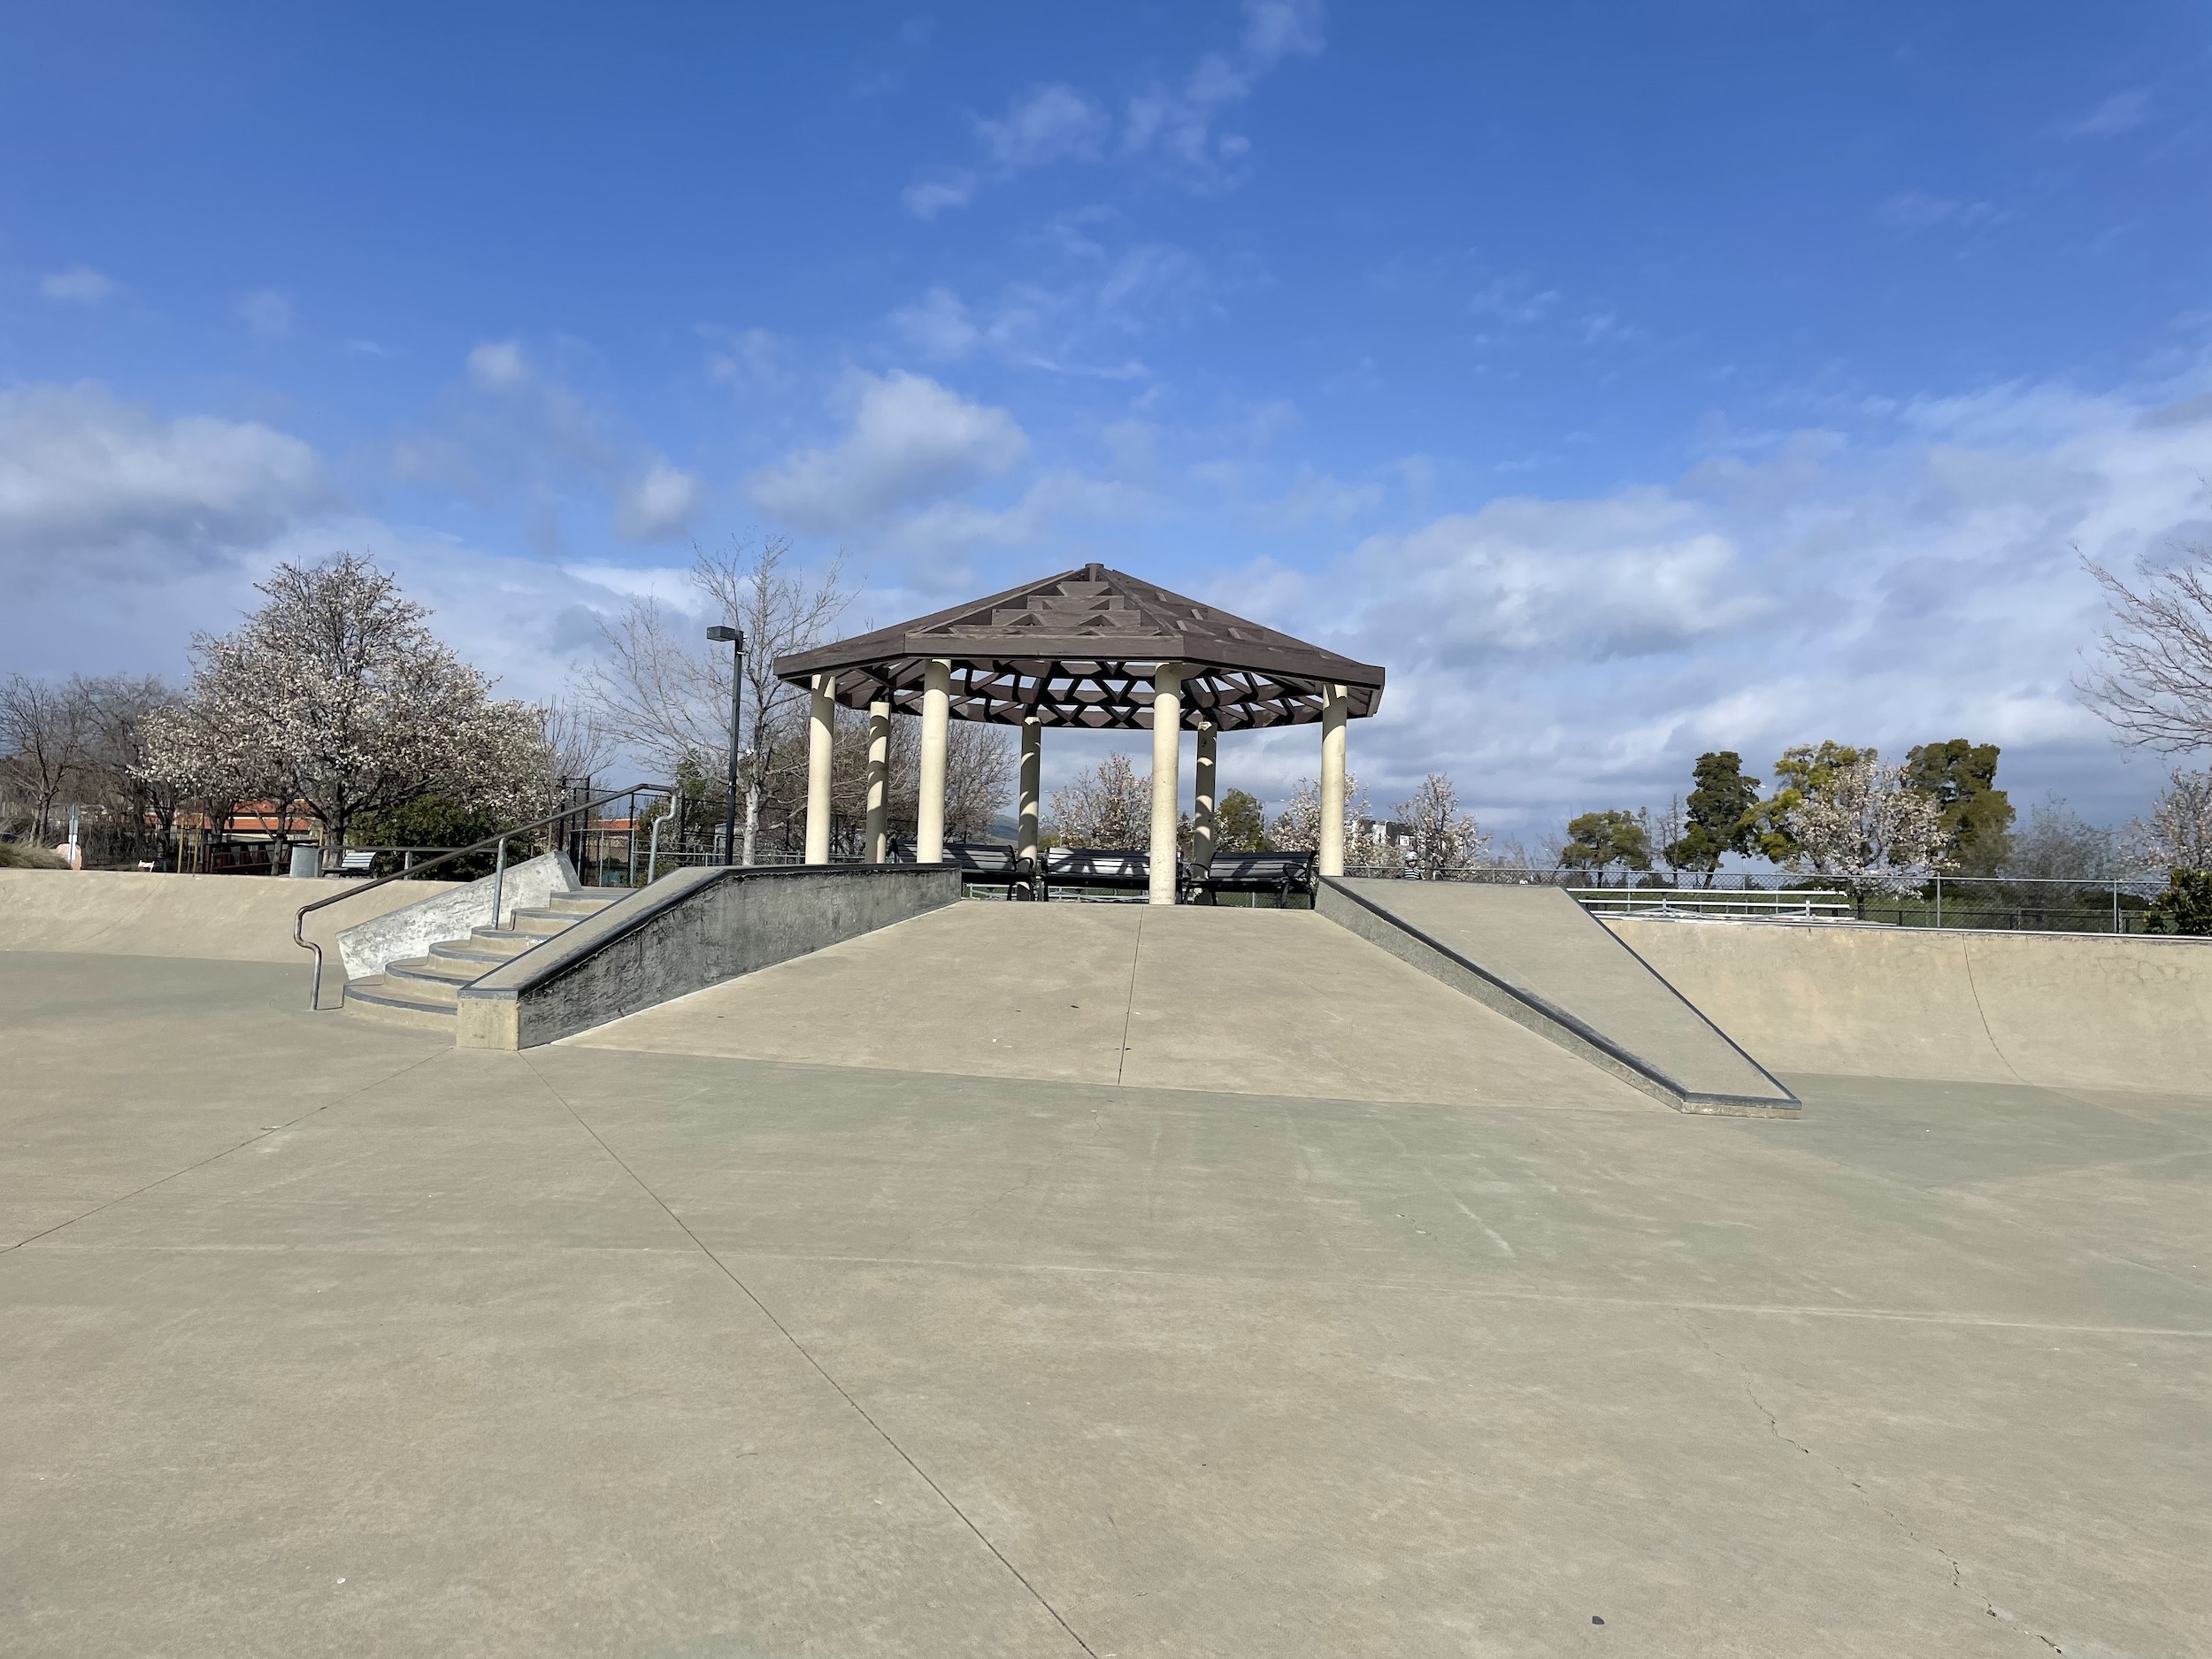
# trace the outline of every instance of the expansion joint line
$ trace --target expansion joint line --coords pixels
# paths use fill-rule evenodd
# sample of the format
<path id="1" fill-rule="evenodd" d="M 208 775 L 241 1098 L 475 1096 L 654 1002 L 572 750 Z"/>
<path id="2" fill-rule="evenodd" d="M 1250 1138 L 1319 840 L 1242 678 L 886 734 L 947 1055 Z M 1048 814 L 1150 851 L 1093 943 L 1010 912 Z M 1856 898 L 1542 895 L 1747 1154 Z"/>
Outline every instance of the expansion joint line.
<path id="1" fill-rule="evenodd" d="M 288 1130 L 315 1116 L 357 1099 L 376 1088 L 396 1081 L 440 1056 L 443 1051 L 434 1051 L 393 1071 L 317 1105 L 280 1124 L 265 1127 L 252 1136 L 103 1202 L 32 1235 L 0 1247 L 0 1254 L 5 1254 L 48 1238 L 76 1224 L 219 1161 L 265 1139 L 270 1134 Z"/>
<path id="2" fill-rule="evenodd" d="M 702 1239 L 602 1136 L 537 1067 L 526 1052 L 522 1056 L 540 1083 L 617 1166 L 657 1205 L 692 1243 L 750 1302 L 818 1376 L 833 1388 L 860 1419 L 890 1448 L 1054 1620 L 1085 1655 L 1095 1659 L 1094 1652 L 1053 1605 L 987 1536 L 946 1491 L 816 1357 L 741 1277 Z"/>
<path id="3" fill-rule="evenodd" d="M 1145 919 L 1144 912 L 1141 910 L 1138 917 L 1135 938 L 1133 942 L 1129 990 L 1125 1010 L 1125 1021 L 1117 1058 L 1116 1087 L 1121 1087 L 1129 1046 L 1129 1033 L 1133 1019 L 1134 995 L 1140 969 L 1142 932 Z"/>

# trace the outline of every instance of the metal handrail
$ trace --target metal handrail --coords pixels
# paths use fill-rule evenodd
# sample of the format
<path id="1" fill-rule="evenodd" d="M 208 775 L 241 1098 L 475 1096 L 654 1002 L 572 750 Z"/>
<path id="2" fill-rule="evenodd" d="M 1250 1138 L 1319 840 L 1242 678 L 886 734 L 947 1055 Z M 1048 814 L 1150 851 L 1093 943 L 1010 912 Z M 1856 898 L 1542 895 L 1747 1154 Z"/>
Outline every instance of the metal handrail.
<path id="1" fill-rule="evenodd" d="M 311 1010 L 319 1011 L 319 988 L 324 956 L 320 944 L 303 938 L 304 918 L 308 913 L 364 894 L 396 880 L 419 876 L 423 872 L 496 844 L 503 875 L 505 845 L 511 839 L 589 811 L 615 799 L 646 792 L 674 795 L 672 786 L 645 783 L 603 794 L 580 803 L 572 803 L 541 818 L 451 850 L 423 864 L 356 886 L 349 885 L 338 893 L 301 907 L 296 916 L 295 943 L 314 953 L 313 978 L 311 991 Z M 496 907 L 493 919 L 496 927 Z"/>

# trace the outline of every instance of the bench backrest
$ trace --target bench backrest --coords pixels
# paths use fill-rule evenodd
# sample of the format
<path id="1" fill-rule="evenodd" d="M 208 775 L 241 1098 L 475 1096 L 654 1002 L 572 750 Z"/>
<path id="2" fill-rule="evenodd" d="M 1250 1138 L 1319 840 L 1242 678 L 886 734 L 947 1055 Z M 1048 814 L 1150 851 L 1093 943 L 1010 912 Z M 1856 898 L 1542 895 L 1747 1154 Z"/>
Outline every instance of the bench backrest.
<path id="1" fill-rule="evenodd" d="M 343 855 L 339 867 L 342 872 L 369 871 L 373 866 L 375 856 L 373 850 L 348 850 Z"/>
<path id="2" fill-rule="evenodd" d="M 1148 879 L 1150 863 L 1148 853 L 1136 850 L 1055 848 L 1047 854 L 1047 874 L 1053 879 L 1079 882 L 1087 878 L 1110 879 Z"/>
<path id="3" fill-rule="evenodd" d="M 1202 873 L 1214 878 L 1279 879 L 1286 874 L 1302 874 L 1315 863 L 1315 855 L 1310 851 L 1217 854 Z"/>

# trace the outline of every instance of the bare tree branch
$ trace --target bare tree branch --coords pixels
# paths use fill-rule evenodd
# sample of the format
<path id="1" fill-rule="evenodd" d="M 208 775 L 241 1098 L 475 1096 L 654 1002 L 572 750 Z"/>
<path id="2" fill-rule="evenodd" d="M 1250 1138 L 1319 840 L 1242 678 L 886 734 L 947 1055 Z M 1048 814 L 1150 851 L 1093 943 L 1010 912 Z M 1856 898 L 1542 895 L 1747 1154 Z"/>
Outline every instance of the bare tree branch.
<path id="1" fill-rule="evenodd" d="M 2082 564 L 2105 590 L 2111 611 L 2101 634 L 2105 657 L 2095 672 L 2074 683 L 2089 708 L 2114 726 L 2124 742 L 2161 752 L 2176 753 L 2212 748 L 2212 544 L 2185 549 L 2180 563 L 2162 571 L 2139 562 L 2139 590 L 2109 570 L 2085 557 Z"/>

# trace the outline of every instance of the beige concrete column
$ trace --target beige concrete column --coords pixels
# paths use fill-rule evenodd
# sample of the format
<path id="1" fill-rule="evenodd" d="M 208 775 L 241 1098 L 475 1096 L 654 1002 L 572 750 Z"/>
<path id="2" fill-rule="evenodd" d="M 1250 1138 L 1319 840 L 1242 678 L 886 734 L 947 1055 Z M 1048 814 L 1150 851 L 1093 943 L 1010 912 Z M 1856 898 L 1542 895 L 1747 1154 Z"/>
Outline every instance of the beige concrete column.
<path id="1" fill-rule="evenodd" d="M 1344 866 L 1344 822 L 1347 767 L 1346 726 L 1348 710 L 1348 691 L 1343 685 L 1325 686 L 1323 698 L 1322 767 L 1319 785 L 1318 874 L 1341 878 Z"/>
<path id="2" fill-rule="evenodd" d="M 1033 716 L 1022 723 L 1018 780 L 1018 823 L 1016 856 L 1034 860 L 1039 856 L 1041 720 Z"/>
<path id="3" fill-rule="evenodd" d="M 1211 718 L 1202 717 L 1196 729 L 1196 749 L 1193 821 L 1193 863 L 1202 868 L 1212 861 L 1216 843 L 1217 726 Z"/>
<path id="4" fill-rule="evenodd" d="M 926 665 L 918 790 L 917 860 L 926 864 L 941 862 L 943 856 L 948 734 L 949 716 L 950 664 L 946 659 L 933 659 Z"/>
<path id="5" fill-rule="evenodd" d="M 887 859 L 887 825 L 891 704 L 887 700 L 873 700 L 869 707 L 866 784 L 866 857 L 869 863 L 881 865 Z"/>
<path id="6" fill-rule="evenodd" d="M 1152 787 L 1150 836 L 1149 902 L 1156 905 L 1175 903 L 1178 886 L 1177 846 L 1180 727 L 1179 664 L 1159 664 L 1154 675 Z"/>
<path id="7" fill-rule="evenodd" d="M 834 705 L 832 695 L 833 676 L 819 673 L 813 677 L 809 726 L 808 800 L 805 832 L 805 864 L 824 864 L 830 863 Z"/>

